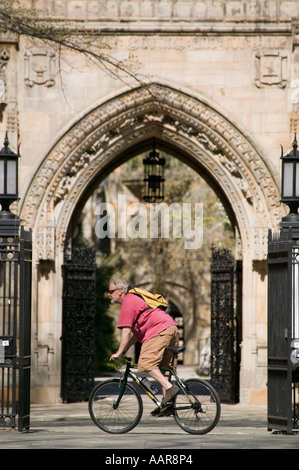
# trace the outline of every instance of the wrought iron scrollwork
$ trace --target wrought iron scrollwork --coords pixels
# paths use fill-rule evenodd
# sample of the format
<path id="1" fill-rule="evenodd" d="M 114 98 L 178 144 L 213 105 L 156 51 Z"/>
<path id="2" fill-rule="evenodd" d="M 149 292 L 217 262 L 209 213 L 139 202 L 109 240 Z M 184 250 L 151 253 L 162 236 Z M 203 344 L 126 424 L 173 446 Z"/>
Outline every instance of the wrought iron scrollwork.
<path id="1" fill-rule="evenodd" d="M 72 402 L 86 400 L 94 384 L 95 326 L 95 312 L 96 294 L 95 290 L 96 274 L 95 251 L 92 249 L 73 247 L 70 255 L 70 251 L 65 258 L 65 263 L 62 269 L 64 285 L 63 292 L 63 321 L 62 344 L 62 397 L 64 402 Z"/>
<path id="2" fill-rule="evenodd" d="M 215 249 L 213 246 L 212 251 L 211 276 L 211 382 L 217 390 L 222 402 L 231 403 L 236 403 L 238 400 L 237 366 L 236 323 L 234 293 L 235 277 L 235 261 L 230 251 L 226 249 Z"/>

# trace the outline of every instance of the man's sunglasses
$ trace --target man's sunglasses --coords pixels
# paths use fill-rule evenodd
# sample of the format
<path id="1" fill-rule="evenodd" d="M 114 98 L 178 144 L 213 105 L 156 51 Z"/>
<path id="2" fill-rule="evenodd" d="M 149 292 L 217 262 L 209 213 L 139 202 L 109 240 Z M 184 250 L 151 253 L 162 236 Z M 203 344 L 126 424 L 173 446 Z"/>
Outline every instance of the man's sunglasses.
<path id="1" fill-rule="evenodd" d="M 115 291 L 119 289 L 114 289 L 112 290 L 108 290 L 108 293 L 111 294 Z"/>

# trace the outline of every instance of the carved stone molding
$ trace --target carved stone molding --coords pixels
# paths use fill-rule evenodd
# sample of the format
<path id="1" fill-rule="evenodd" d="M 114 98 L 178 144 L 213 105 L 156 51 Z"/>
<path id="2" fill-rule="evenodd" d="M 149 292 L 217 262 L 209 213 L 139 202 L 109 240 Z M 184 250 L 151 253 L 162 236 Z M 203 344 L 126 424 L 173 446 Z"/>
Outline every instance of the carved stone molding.
<path id="1" fill-rule="evenodd" d="M 7 64 L 10 58 L 10 52 L 8 48 L 6 47 L 0 47 L 0 105 L 6 105 L 7 103 L 7 81 L 6 70 Z"/>
<path id="2" fill-rule="evenodd" d="M 211 176 L 225 195 L 236 215 L 244 249 L 252 248 L 253 243 L 258 249 L 260 241 L 254 242 L 250 234 L 251 227 L 263 228 L 276 226 L 279 220 L 279 196 L 276 184 L 262 158 L 240 131 L 223 116 L 201 100 L 163 85 L 154 84 L 150 86 L 132 90 L 96 108 L 81 119 L 58 142 L 44 160 L 33 180 L 25 198 L 20 215 L 27 225 L 33 227 L 38 246 L 40 259 L 55 259 L 55 248 L 62 248 L 66 231 L 74 209 L 91 183 L 112 169 L 122 159 L 132 157 L 132 149 L 141 145 L 153 137 L 158 138 L 168 150 L 184 156 L 184 161 L 205 169 Z M 56 237 L 55 244 L 49 241 L 47 234 L 52 232 L 47 223 L 47 214 L 54 214 L 57 222 L 55 229 Z M 255 253 L 259 260 L 265 255 L 263 249 Z"/>
<path id="3" fill-rule="evenodd" d="M 219 0 L 215 1 L 207 0 L 148 0 L 144 1 L 138 0 L 96 0 L 75 1 L 71 0 L 53 0 L 49 2 L 45 0 L 39 0 L 37 7 L 41 15 L 84 21 L 95 18 L 104 21 L 122 21 L 126 23 L 133 22 L 150 22 L 156 19 L 160 21 L 180 21 L 184 22 L 199 21 L 211 21 L 241 23 L 247 21 L 251 22 L 258 21 L 266 24 L 270 22 L 275 23 L 290 20 L 298 15 L 298 2 L 294 0 L 230 0 Z"/>
<path id="4" fill-rule="evenodd" d="M 258 88 L 266 86 L 277 86 L 281 88 L 285 87 L 287 83 L 287 56 L 279 51 L 265 51 L 256 54 L 256 74 L 255 83 Z"/>
<path id="5" fill-rule="evenodd" d="M 292 21 L 292 39 L 293 49 L 299 46 L 299 19 L 297 18 L 293 18 Z"/>
<path id="6" fill-rule="evenodd" d="M 12 44 L 17 45 L 19 41 L 19 39 L 18 34 L 12 32 L 7 30 L 8 31 L 0 31 L 0 44 Z"/>
<path id="7" fill-rule="evenodd" d="M 13 36 L 0 33 L 0 121 L 6 119 L 5 129 L 8 133 L 9 137 L 10 146 L 12 150 L 16 151 L 19 144 L 19 136 L 18 129 L 19 131 L 18 101 L 17 82 L 16 78 L 18 74 L 18 69 L 15 61 L 12 59 L 15 53 L 16 45 L 17 41 L 15 41 Z"/>
<path id="8" fill-rule="evenodd" d="M 54 260 L 55 248 L 55 229 L 52 223 L 50 223 L 46 226 L 39 226 L 37 232 L 35 240 L 35 247 L 36 255 L 37 259 L 48 260 Z"/>

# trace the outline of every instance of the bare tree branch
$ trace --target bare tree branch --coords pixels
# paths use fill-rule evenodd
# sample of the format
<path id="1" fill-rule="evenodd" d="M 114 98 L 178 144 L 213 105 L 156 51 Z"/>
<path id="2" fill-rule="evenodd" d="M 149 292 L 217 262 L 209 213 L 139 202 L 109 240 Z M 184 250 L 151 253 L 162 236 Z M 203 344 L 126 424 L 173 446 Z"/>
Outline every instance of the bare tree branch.
<path id="1" fill-rule="evenodd" d="M 145 81 L 141 77 L 141 75 L 134 72 L 124 62 L 117 59 L 110 54 L 103 52 L 103 49 L 109 49 L 109 43 L 105 43 L 100 31 L 78 30 L 76 24 L 65 21 L 57 21 L 50 18 L 47 20 L 40 18 L 36 10 L 23 7 L 20 1 L 12 0 L 1 0 L 0 7 L 0 31 L 5 32 L 9 31 L 18 35 L 24 35 L 29 37 L 38 39 L 49 44 L 61 55 L 63 49 L 73 50 L 85 56 L 90 59 L 113 77 L 126 83 L 127 78 L 132 79 L 141 85 L 145 85 Z"/>

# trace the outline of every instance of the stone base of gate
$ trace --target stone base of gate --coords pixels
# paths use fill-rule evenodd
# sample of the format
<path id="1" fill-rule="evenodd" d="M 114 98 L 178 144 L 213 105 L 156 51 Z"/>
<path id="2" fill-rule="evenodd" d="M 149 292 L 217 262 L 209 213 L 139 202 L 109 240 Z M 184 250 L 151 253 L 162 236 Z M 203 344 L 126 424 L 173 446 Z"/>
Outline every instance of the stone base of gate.
<path id="1" fill-rule="evenodd" d="M 240 386 L 239 399 L 240 403 L 244 404 L 253 405 L 267 405 L 267 368 L 266 363 L 262 364 L 254 365 L 252 363 L 256 359 L 256 355 L 254 353 L 251 357 L 251 362 L 250 359 L 249 353 L 243 355 L 245 361 L 247 362 L 247 367 L 241 367 L 240 376 Z"/>
<path id="2" fill-rule="evenodd" d="M 267 388 L 262 388 L 264 389 L 240 389 L 240 403 L 244 404 L 253 405 L 266 405 L 267 403 Z"/>
<path id="3" fill-rule="evenodd" d="M 62 403 L 62 400 L 60 396 L 60 389 L 59 389 L 55 387 L 33 387 L 31 390 L 31 403 L 34 404 L 53 404 Z"/>

